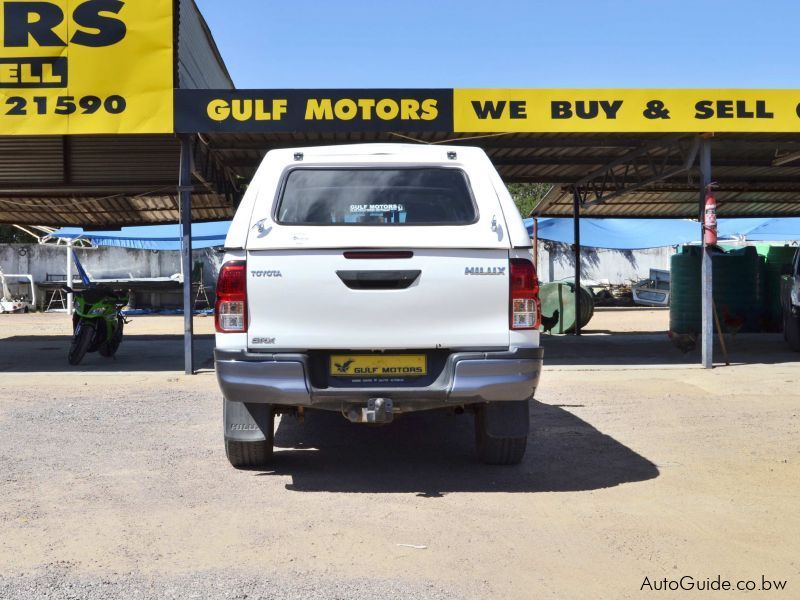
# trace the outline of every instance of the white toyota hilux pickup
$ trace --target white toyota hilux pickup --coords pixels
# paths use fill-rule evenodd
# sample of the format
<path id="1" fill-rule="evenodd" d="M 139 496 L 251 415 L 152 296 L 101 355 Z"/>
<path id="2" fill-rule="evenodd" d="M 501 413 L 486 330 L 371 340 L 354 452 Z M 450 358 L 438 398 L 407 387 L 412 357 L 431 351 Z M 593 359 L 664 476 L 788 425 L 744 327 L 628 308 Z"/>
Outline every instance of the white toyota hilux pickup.
<path id="1" fill-rule="evenodd" d="M 224 433 L 227 458 L 236 468 L 259 468 L 272 459 L 274 415 L 301 415 L 309 409 L 336 411 L 354 423 L 383 424 L 407 412 L 440 409 L 474 412 L 478 457 L 490 464 L 517 464 L 524 458 L 529 430 L 529 408 L 540 377 L 543 356 L 539 335 L 540 307 L 531 240 L 508 191 L 485 153 L 478 148 L 391 144 L 368 144 L 271 151 L 266 155 L 231 223 L 217 286 L 215 363 L 218 380 L 224 397 Z"/>

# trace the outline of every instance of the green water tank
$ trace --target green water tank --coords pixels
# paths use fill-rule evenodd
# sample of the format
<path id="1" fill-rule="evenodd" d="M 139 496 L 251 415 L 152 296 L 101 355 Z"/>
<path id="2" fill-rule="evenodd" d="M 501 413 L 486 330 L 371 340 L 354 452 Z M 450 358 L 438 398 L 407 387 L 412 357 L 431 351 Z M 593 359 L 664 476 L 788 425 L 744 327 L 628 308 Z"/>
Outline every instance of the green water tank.
<path id="1" fill-rule="evenodd" d="M 575 284 L 567 282 L 554 282 L 543 285 L 540 290 L 540 297 L 542 305 L 542 314 L 544 319 L 552 318 L 558 310 L 558 321 L 551 331 L 558 334 L 569 333 L 573 332 L 575 328 Z M 586 288 L 580 287 L 581 299 L 581 328 L 585 327 L 594 315 L 594 301 L 592 293 Z"/>
<path id="2" fill-rule="evenodd" d="M 781 284 L 782 276 L 791 273 L 792 263 L 796 248 L 789 246 L 771 246 L 766 253 L 765 278 L 766 292 L 765 299 L 766 303 L 765 318 L 768 329 L 772 331 L 780 331 L 782 327 Z"/>
<path id="3" fill-rule="evenodd" d="M 716 252 L 712 256 L 714 300 L 724 331 L 736 326 L 741 333 L 759 331 L 763 329 L 766 303 L 766 269 L 764 260 L 752 246 L 726 253 Z M 670 329 L 678 333 L 698 333 L 701 329 L 702 319 L 701 296 L 701 264 L 702 250 L 698 247 L 685 247 L 682 252 L 673 256 L 671 262 L 671 288 Z"/>
<path id="4" fill-rule="evenodd" d="M 700 282 L 701 276 L 701 259 L 702 251 L 699 247 L 687 246 L 678 253 L 674 254 L 671 259 L 670 308 L 670 330 L 679 333 L 696 333 L 700 331 L 702 319 L 701 308 Z"/>
<path id="5" fill-rule="evenodd" d="M 714 283 L 714 296 L 719 316 L 723 324 L 723 330 L 730 329 L 730 323 L 743 322 L 739 332 L 758 332 L 764 329 L 765 302 L 766 291 L 765 260 L 763 256 L 759 255 L 755 247 L 746 247 L 739 250 L 713 255 Z"/>

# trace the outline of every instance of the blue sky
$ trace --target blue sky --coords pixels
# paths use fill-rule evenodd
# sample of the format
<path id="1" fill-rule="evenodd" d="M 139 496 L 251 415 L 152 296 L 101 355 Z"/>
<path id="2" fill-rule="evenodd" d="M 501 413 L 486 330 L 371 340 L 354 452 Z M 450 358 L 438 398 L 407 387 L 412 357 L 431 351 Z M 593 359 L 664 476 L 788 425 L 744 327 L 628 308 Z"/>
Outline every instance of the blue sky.
<path id="1" fill-rule="evenodd" d="M 196 0 L 208 21 L 235 82 L 239 88 L 394 87 L 729 87 L 800 88 L 800 4 L 787 0 L 552 0 L 548 2 L 513 0 L 372 0 Z"/>

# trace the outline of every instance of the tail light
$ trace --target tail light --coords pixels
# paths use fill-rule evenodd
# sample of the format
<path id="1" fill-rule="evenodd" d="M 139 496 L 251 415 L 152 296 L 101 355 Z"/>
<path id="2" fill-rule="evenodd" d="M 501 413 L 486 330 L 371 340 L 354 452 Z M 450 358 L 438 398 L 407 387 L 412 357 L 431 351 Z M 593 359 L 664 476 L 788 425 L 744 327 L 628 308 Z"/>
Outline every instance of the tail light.
<path id="1" fill-rule="evenodd" d="M 524 330 L 537 329 L 540 325 L 541 305 L 538 295 L 539 291 L 538 280 L 534 266 L 531 260 L 511 258 L 510 263 L 510 329 L 515 330 Z"/>
<path id="2" fill-rule="evenodd" d="M 224 264 L 221 269 L 219 274 L 216 291 L 215 320 L 216 331 L 222 333 L 247 332 L 247 302 L 246 279 L 246 261 L 232 261 Z"/>

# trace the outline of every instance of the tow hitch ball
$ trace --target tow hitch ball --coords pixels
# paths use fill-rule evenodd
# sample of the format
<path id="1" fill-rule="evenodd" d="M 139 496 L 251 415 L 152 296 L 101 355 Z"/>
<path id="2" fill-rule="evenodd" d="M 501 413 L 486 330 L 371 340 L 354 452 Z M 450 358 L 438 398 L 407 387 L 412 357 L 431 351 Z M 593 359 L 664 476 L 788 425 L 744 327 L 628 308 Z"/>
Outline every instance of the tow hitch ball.
<path id="1" fill-rule="evenodd" d="M 389 423 L 393 421 L 393 403 L 391 399 L 387 398 L 372 398 L 368 400 L 366 407 L 360 406 L 347 406 L 343 412 L 348 419 L 354 423 L 374 423 L 378 424 L 385 423 Z"/>

